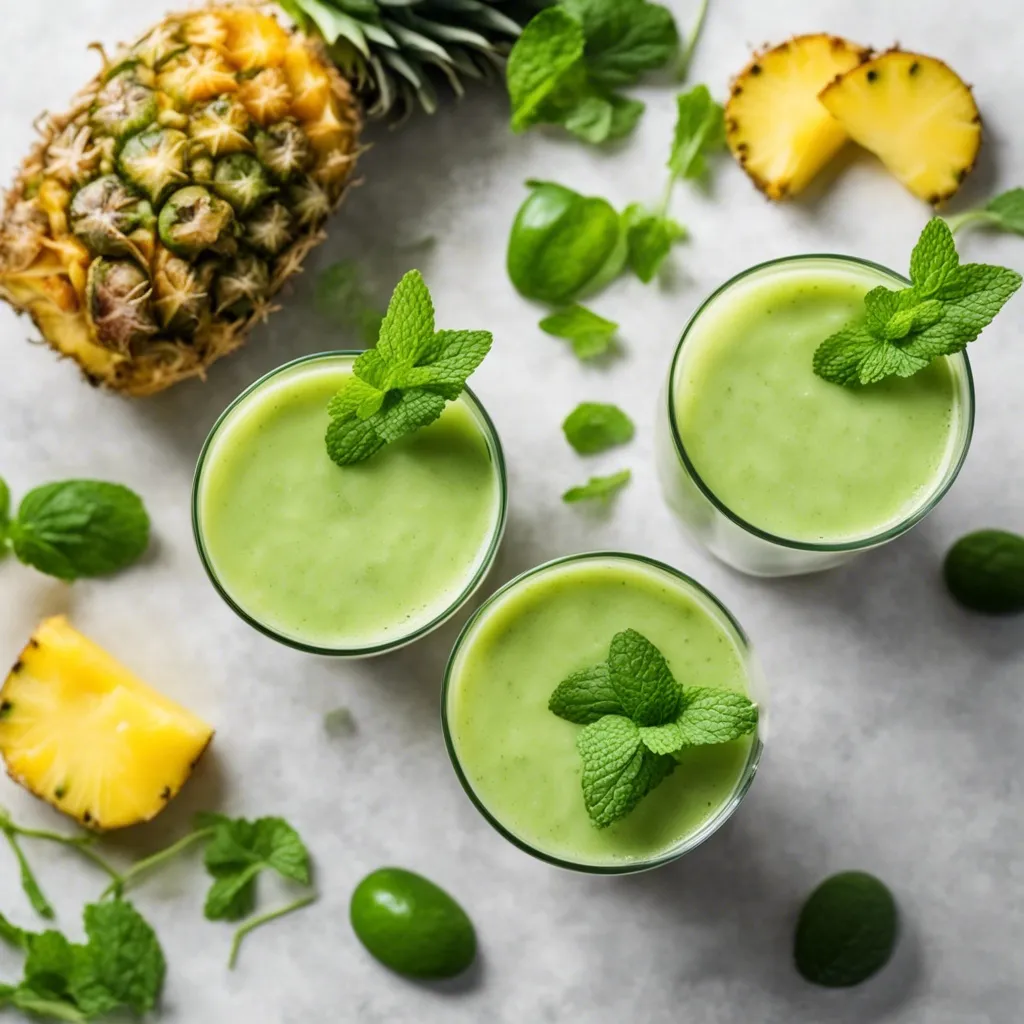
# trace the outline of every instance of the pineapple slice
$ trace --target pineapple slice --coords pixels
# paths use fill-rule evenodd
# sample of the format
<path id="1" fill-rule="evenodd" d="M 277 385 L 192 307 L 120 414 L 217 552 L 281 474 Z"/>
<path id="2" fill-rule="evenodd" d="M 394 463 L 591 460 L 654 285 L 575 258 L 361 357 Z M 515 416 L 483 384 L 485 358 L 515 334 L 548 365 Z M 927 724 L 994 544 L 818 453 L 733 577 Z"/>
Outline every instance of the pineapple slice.
<path id="1" fill-rule="evenodd" d="M 746 68 L 735 78 L 725 112 L 728 145 L 737 160 L 754 182 L 771 200 L 781 200 L 799 194 L 847 141 L 847 133 L 818 100 L 818 93 L 834 78 L 867 60 L 871 51 L 839 37 L 821 34 L 799 36 L 756 54 Z"/>
<path id="2" fill-rule="evenodd" d="M 855 141 L 878 156 L 881 161 L 911 192 L 935 206 L 953 196 L 973 168 L 982 140 L 981 118 L 969 87 L 947 65 L 937 59 L 894 49 L 842 75 L 822 91 L 819 99 Z"/>
<path id="3" fill-rule="evenodd" d="M 153 819 L 180 790 L 213 737 L 213 730 L 198 718 L 150 688 L 59 616 L 42 621 L 0 690 L 0 751 L 13 780 L 89 828 L 100 830 L 120 828 Z"/>

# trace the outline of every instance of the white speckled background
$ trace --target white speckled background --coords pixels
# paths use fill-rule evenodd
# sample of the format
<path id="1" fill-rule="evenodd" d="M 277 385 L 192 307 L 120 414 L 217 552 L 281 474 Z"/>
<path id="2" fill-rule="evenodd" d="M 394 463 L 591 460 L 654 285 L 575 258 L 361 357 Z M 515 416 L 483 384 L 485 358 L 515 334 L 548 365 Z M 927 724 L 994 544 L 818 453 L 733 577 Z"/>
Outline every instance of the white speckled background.
<path id="1" fill-rule="evenodd" d="M 202 868 L 186 861 L 141 889 L 137 901 L 158 927 L 170 964 L 163 1019 L 176 1024 L 378 1022 L 425 1024 L 648 1021 L 705 1024 L 1009 1024 L 1022 1018 L 1024 923 L 1022 784 L 1024 635 L 1020 621 L 987 621 L 962 614 L 946 597 L 937 576 L 941 553 L 964 530 L 989 524 L 1024 529 L 1023 300 L 1019 298 L 972 352 L 979 398 L 978 430 L 966 470 L 938 511 L 909 537 L 829 575 L 778 582 L 752 582 L 716 564 L 681 535 L 659 498 L 652 465 L 653 402 L 683 320 L 706 292 L 752 262 L 803 250 L 851 252 L 902 268 L 928 212 L 866 157 L 851 157 L 800 203 L 777 209 L 762 200 L 735 167 L 723 161 L 710 197 L 680 186 L 674 212 L 692 228 L 693 241 L 677 250 L 672 284 L 618 283 L 593 305 L 622 324 L 626 355 L 607 366 L 582 368 L 561 344 L 537 331 L 538 311 L 515 295 L 503 271 L 505 237 L 527 177 L 551 178 L 622 204 L 659 195 L 674 115 L 671 86 L 642 89 L 650 108 L 633 140 L 609 153 L 541 133 L 512 137 L 499 94 L 481 94 L 392 134 L 380 129 L 362 167 L 365 181 L 333 223 L 332 237 L 269 326 L 201 383 L 136 403 L 91 390 L 45 349 L 24 344 L 31 327 L 0 308 L 0 470 L 15 491 L 71 475 L 121 480 L 142 492 L 153 515 L 156 541 L 144 564 L 113 580 L 63 587 L 9 560 L 0 566 L 0 660 L 12 660 L 40 615 L 62 609 L 142 675 L 216 723 L 219 737 L 193 782 L 157 824 L 108 841 L 110 856 L 152 849 L 180 833 L 196 808 L 288 815 L 314 849 L 323 898 L 316 907 L 253 937 L 234 975 L 224 970 L 230 928 L 202 921 Z M 359 258 L 382 300 L 413 257 L 399 249 L 428 237 L 437 244 L 415 258 L 434 292 L 442 326 L 493 328 L 497 350 L 473 381 L 500 428 L 511 467 L 512 519 L 494 583 L 553 555 L 599 547 L 631 549 L 675 563 L 719 593 L 752 634 L 774 688 L 773 734 L 758 781 L 732 824 L 683 862 L 649 875 L 611 880 L 566 874 L 530 859 L 494 834 L 462 793 L 443 748 L 438 720 L 439 677 L 459 622 L 400 654 L 363 664 L 330 663 L 277 646 L 237 620 L 208 584 L 193 548 L 189 518 L 190 475 L 203 438 L 220 410 L 249 381 L 292 356 L 342 344 L 309 308 L 315 270 L 344 255 Z M 693 73 L 720 95 L 754 43 L 821 28 L 881 46 L 898 41 L 942 57 L 975 84 L 989 137 L 967 197 L 987 196 L 1024 178 L 1020 106 L 1024 22 L 1014 1 L 899 3 L 880 0 L 716 0 Z M 31 140 L 31 120 L 43 106 L 60 107 L 97 66 L 87 42 L 132 37 L 164 11 L 164 0 L 8 1 L 0 21 L 0 174 L 8 179 Z M 475 918 L 483 947 L 480 968 L 450 987 L 416 985 L 389 974 L 363 952 L 347 926 L 347 897 L 365 872 L 391 862 L 421 871 L 451 890 Z M 825 874 L 852 866 L 876 872 L 892 886 L 903 910 L 904 936 L 892 966 L 858 991 L 824 992 L 805 985 L 789 965 L 792 924 L 803 895 Z M 638 420 L 635 444 L 585 464 L 563 442 L 557 425 L 580 399 L 614 399 Z M 58 851 L 30 849 L 68 930 L 102 881 Z M 561 505 L 563 487 L 628 463 L 637 477 L 609 517 Z M 1024 241 L 970 235 L 965 256 L 1024 267 Z M 31 922 L 6 850 L 0 850 L 0 910 Z M 57 823 L 50 812 L 3 781 L 0 800 L 29 822 Z M 344 704 L 358 723 L 354 736 L 329 738 L 322 714 Z M 0 951 L 0 978 L 14 964 Z M 672 2 L 685 23 L 690 5 Z"/>

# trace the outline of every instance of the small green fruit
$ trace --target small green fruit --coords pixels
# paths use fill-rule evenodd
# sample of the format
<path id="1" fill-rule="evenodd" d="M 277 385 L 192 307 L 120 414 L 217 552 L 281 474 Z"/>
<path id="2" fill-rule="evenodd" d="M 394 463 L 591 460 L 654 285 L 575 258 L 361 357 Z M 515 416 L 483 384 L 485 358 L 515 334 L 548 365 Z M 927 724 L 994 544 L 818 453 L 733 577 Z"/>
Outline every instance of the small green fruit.
<path id="1" fill-rule="evenodd" d="M 971 610 L 994 615 L 1012 614 L 1024 612 L 1024 537 L 1003 530 L 985 529 L 966 535 L 953 546 L 946 557 L 944 568 L 945 581 L 953 597 L 960 603 Z"/>
<path id="2" fill-rule="evenodd" d="M 897 934 L 897 909 L 891 893 L 881 881 L 866 873 L 853 871 L 835 875 L 825 880 L 809 897 L 800 914 L 795 935 L 794 956 L 797 969 L 810 982 L 827 987 L 849 987 L 867 980 L 884 966 L 892 956 Z"/>
<path id="3" fill-rule="evenodd" d="M 399 973 L 417 978 L 446 978 L 459 974 L 470 966 L 476 955 L 476 937 L 472 923 L 461 907 L 443 890 L 418 874 L 398 868 L 382 868 L 365 877 L 354 891 L 350 906 L 350 919 L 356 935 L 371 954 L 386 966 Z"/>

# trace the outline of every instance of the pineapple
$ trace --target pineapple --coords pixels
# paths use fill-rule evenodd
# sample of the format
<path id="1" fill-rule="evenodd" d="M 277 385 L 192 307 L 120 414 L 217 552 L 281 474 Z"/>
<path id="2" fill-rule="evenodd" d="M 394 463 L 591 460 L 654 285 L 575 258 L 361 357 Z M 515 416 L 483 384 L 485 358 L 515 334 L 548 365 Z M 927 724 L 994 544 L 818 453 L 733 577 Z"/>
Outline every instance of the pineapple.
<path id="1" fill-rule="evenodd" d="M 734 81 L 725 110 L 727 140 L 732 153 L 759 189 L 772 200 L 782 200 L 799 194 L 848 140 L 847 133 L 818 100 L 818 93 L 837 76 L 867 61 L 871 51 L 839 37 L 824 34 L 803 35 L 757 53 Z"/>
<path id="2" fill-rule="evenodd" d="M 893 49 L 842 75 L 820 93 L 820 100 L 855 141 L 878 156 L 889 171 L 917 196 L 935 206 L 953 196 L 974 166 L 982 139 L 981 118 L 969 87 L 946 65 L 938 59 Z"/>
<path id="3" fill-rule="evenodd" d="M 204 372 L 215 360 L 242 345 L 253 326 L 272 312 L 274 296 L 324 235 L 324 222 L 341 201 L 353 173 L 364 105 L 378 115 L 433 103 L 428 67 L 459 87 L 461 77 L 480 77 L 495 67 L 522 24 L 499 11 L 496 0 L 288 0 L 281 1 L 299 28 L 289 32 L 262 4 L 215 5 L 166 18 L 131 45 L 104 59 L 101 71 L 63 114 L 46 116 L 40 124 L 42 138 L 25 162 L 0 215 L 0 296 L 31 317 L 50 346 L 77 362 L 91 381 L 131 395 L 147 395 Z"/>
<path id="4" fill-rule="evenodd" d="M 213 729 L 181 707 L 144 684 L 99 647 L 72 628 L 63 616 L 45 620 L 34 633 L 0 689 L 0 751 L 13 780 L 90 829 L 107 831 L 153 819 L 180 790 L 213 737 Z"/>

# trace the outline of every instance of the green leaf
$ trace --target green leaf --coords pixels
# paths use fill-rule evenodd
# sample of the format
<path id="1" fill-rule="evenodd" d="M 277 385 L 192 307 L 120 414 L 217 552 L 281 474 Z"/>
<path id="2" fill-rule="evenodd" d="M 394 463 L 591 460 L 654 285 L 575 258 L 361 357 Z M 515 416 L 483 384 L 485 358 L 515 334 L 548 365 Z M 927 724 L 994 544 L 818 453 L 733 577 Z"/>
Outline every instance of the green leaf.
<path id="1" fill-rule="evenodd" d="M 610 682 L 607 664 L 603 663 L 572 674 L 560 683 L 551 696 L 548 706 L 550 711 L 568 721 L 583 725 L 592 723 L 606 715 L 624 715 L 624 710 Z"/>
<path id="2" fill-rule="evenodd" d="M 71 987 L 77 1002 L 91 1016 L 106 1002 L 126 1006 L 140 1015 L 154 1010 L 161 992 L 166 972 L 166 963 L 158 940 L 152 928 L 131 904 L 122 900 L 108 900 L 101 903 L 88 905 L 84 912 L 85 931 L 88 937 L 87 957 L 77 956 Z"/>
<path id="3" fill-rule="evenodd" d="M 921 298 L 931 298 L 941 289 L 949 276 L 955 272 L 960 263 L 952 233 L 943 218 L 933 217 L 924 228 L 911 256 L 910 273 L 911 281 Z"/>
<path id="4" fill-rule="evenodd" d="M 409 369 L 401 381 L 401 387 L 422 387 L 437 393 L 447 400 L 456 400 L 462 393 L 468 380 L 490 352 L 493 342 L 493 335 L 486 331 L 455 331 L 445 330 L 435 334 L 428 353 L 420 359 L 426 365 L 418 365 Z"/>
<path id="5" fill-rule="evenodd" d="M 521 132 L 536 122 L 540 108 L 560 86 L 563 76 L 583 58 L 585 40 L 583 29 L 579 21 L 562 7 L 551 7 L 538 13 L 526 26 L 510 52 L 507 63 L 506 74 L 512 112 L 512 129 Z"/>
<path id="6" fill-rule="evenodd" d="M 347 419 L 333 419 L 329 425 L 326 434 L 326 446 L 329 457 L 339 466 L 351 465 L 366 460 L 385 446 L 385 441 L 380 437 L 371 421 L 362 421 L 354 417 Z"/>
<path id="7" fill-rule="evenodd" d="M 562 5 L 582 23 L 585 40 L 585 61 L 590 78 L 596 84 L 609 89 L 634 84 L 644 72 L 662 67 L 676 55 L 679 42 L 678 32 L 671 13 L 663 6 L 643 0 L 562 0 Z"/>
<path id="8" fill-rule="evenodd" d="M 204 906 L 204 916 L 209 920 L 237 921 L 248 916 L 255 909 L 256 899 L 256 879 L 264 866 L 258 863 L 251 863 L 236 873 L 216 878 L 208 891 Z"/>
<path id="9" fill-rule="evenodd" d="M 595 93 L 582 96 L 576 104 L 572 106 L 562 119 L 564 126 L 570 133 L 591 144 L 599 144 L 608 140 L 611 135 L 614 113 L 610 99 Z"/>
<path id="10" fill-rule="evenodd" d="M 395 288 L 382 324 L 376 350 L 381 359 L 388 364 L 404 363 L 415 364 L 434 337 L 434 310 L 430 293 L 422 276 L 418 270 L 411 270 L 403 276 Z"/>
<path id="11" fill-rule="evenodd" d="M 363 285 L 360 266 L 353 260 L 345 260 L 333 264 L 324 269 L 317 278 L 314 294 L 314 306 L 319 314 L 343 327 L 356 331 L 366 345 L 374 345 L 378 339 L 384 315 L 376 307 Z"/>
<path id="12" fill-rule="evenodd" d="M 21 985 L 14 990 L 10 998 L 11 1005 L 35 1016 L 70 1022 L 78 1022 L 88 1020 L 88 1016 L 71 1002 L 43 993 L 36 992 L 29 986 Z"/>
<path id="13" fill-rule="evenodd" d="M 795 934 L 794 955 L 797 970 L 811 983 L 829 987 L 846 987 L 859 984 L 878 972 L 889 960 L 895 947 L 898 924 L 898 913 L 892 894 L 882 882 L 867 873 L 853 871 L 834 875 L 823 882 L 809 897 L 800 914 Z"/>
<path id="14" fill-rule="evenodd" d="M 387 393 L 352 373 L 328 404 L 327 411 L 332 418 L 346 418 L 354 415 L 362 419 L 366 419 L 379 409 Z M 371 410 L 365 415 L 360 415 L 361 410 Z"/>
<path id="15" fill-rule="evenodd" d="M 15 948 L 28 951 L 31 934 L 10 922 L 4 915 L 0 913 L 0 940 Z"/>
<path id="16" fill-rule="evenodd" d="M 613 446 L 623 444 L 631 440 L 635 430 L 633 422 L 620 408 L 611 404 L 584 402 L 577 406 L 562 423 L 563 431 L 569 444 L 580 454 L 592 454 L 602 452 Z"/>
<path id="17" fill-rule="evenodd" d="M 9 526 L 12 542 L 17 558 L 45 573 L 69 581 L 82 577 L 106 575 L 127 567 L 141 556 L 149 543 L 149 519 L 141 500 L 135 493 L 123 486 L 93 480 L 72 480 L 48 485 L 31 490 L 21 502 L 17 519 Z"/>
<path id="18" fill-rule="evenodd" d="M 627 232 L 629 265 L 638 278 L 645 283 L 649 283 L 656 276 L 673 245 L 686 237 L 686 229 L 673 219 L 645 211 L 641 204 L 633 204 L 625 210 L 623 216 Z"/>
<path id="19" fill-rule="evenodd" d="M 584 800 L 589 816 L 596 827 L 603 828 L 624 817 L 631 811 L 642 796 L 645 779 L 640 778 L 645 753 L 637 726 L 628 718 L 616 715 L 607 715 L 582 729 L 577 739 L 577 746 L 583 762 L 582 781 Z"/>
<path id="20" fill-rule="evenodd" d="M 431 424 L 441 416 L 446 405 L 446 400 L 443 396 L 421 388 L 412 388 L 401 392 L 398 400 L 387 405 L 367 422 L 372 424 L 378 435 L 385 443 L 391 443 L 408 434 Z"/>
<path id="21" fill-rule="evenodd" d="M 253 850 L 262 863 L 274 870 L 283 877 L 308 886 L 311 881 L 310 859 L 308 851 L 296 830 L 283 819 L 278 817 L 259 818 L 254 824 L 253 835 Z"/>
<path id="22" fill-rule="evenodd" d="M 726 743 L 755 731 L 758 721 L 758 707 L 744 695 L 735 692 L 709 687 L 685 687 L 682 691 L 682 698 L 678 716 L 675 721 L 683 746 L 693 746 Z"/>
<path id="23" fill-rule="evenodd" d="M 610 349 L 615 334 L 619 328 L 618 324 L 602 317 L 582 305 L 576 304 L 557 311 L 539 322 L 540 329 L 553 336 L 569 340 L 577 357 L 585 360 L 602 354 Z"/>
<path id="24" fill-rule="evenodd" d="M 571 488 L 563 494 L 562 500 L 567 503 L 573 503 L 592 500 L 606 500 L 611 498 L 631 480 L 631 470 L 623 470 L 610 475 L 591 477 L 586 484 Z"/>
<path id="25" fill-rule="evenodd" d="M 674 753 L 682 749 L 685 744 L 679 727 L 676 722 L 671 722 L 661 725 L 640 727 L 640 736 L 643 743 L 653 754 L 666 755 Z"/>
<path id="26" fill-rule="evenodd" d="M 970 533 L 956 542 L 949 551 L 944 562 L 944 579 L 951 594 L 961 605 L 971 610 L 992 615 L 1021 614 L 1024 610 L 1024 537 L 1004 530 L 985 529 Z"/>
<path id="27" fill-rule="evenodd" d="M 679 711 L 682 692 L 660 651 L 645 637 L 634 629 L 628 629 L 615 635 L 611 642 L 608 662 L 611 685 L 628 716 L 638 725 L 661 725 L 674 720 Z"/>
<path id="28" fill-rule="evenodd" d="M 29 938 L 22 986 L 27 987 L 37 994 L 62 999 L 69 995 L 69 986 L 75 960 L 73 949 L 69 941 L 60 932 L 49 930 Z"/>
<path id="29" fill-rule="evenodd" d="M 699 85 L 677 96 L 677 119 L 668 166 L 674 178 L 685 179 L 701 179 L 707 175 L 707 156 L 723 148 L 725 144 L 725 132 L 724 113 L 722 106 L 714 101 L 706 85 Z"/>
<path id="30" fill-rule="evenodd" d="M 612 109 L 612 116 L 609 128 L 608 140 L 613 141 L 623 138 L 633 131 L 646 109 L 644 102 L 613 94 L 607 97 Z"/>

